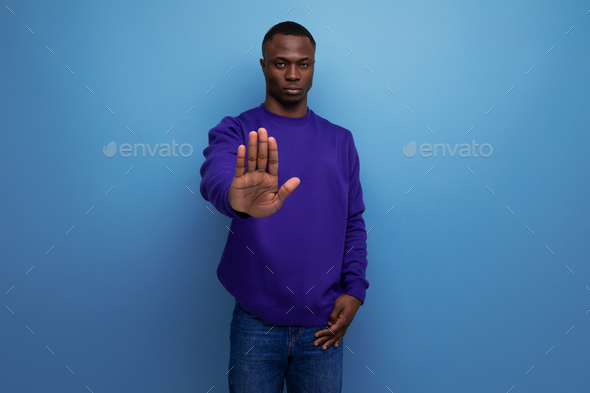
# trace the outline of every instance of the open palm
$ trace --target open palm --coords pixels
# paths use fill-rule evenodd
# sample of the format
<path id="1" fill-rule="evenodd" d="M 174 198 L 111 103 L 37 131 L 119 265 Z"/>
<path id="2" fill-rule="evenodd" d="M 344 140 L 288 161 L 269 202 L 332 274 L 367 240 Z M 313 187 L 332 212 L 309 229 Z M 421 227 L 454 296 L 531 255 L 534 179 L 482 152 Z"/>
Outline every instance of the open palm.
<path id="1" fill-rule="evenodd" d="M 229 190 L 229 202 L 234 210 L 246 213 L 253 217 L 260 218 L 268 217 L 280 209 L 286 197 L 290 195 L 300 183 L 300 179 L 296 177 L 287 180 L 279 190 L 278 187 L 278 152 L 276 140 L 272 137 L 268 138 L 266 129 L 260 127 L 257 131 L 250 131 L 249 136 L 249 146 L 246 164 L 245 145 L 239 145 L 238 150 L 236 168 L 236 173 Z M 268 163 L 268 172 L 266 169 Z"/>

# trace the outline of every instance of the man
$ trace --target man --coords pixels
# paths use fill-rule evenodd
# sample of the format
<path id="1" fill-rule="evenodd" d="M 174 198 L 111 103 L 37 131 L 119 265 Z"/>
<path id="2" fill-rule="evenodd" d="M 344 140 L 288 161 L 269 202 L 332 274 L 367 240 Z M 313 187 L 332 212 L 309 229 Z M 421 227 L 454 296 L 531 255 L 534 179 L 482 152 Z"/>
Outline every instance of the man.
<path id="1" fill-rule="evenodd" d="M 209 145 L 203 152 L 206 159 L 201 168 L 201 195 L 232 220 L 231 229 L 217 272 L 219 280 L 236 299 L 230 331 L 230 358 L 228 375 L 230 392 L 281 393 L 286 380 L 288 392 L 332 393 L 341 391 L 342 377 L 343 337 L 362 303 L 369 284 L 365 277 L 367 261 L 365 224 L 362 215 L 365 210 L 359 177 L 360 163 L 351 132 L 320 117 L 307 107 L 307 93 L 312 86 L 315 58 L 315 41 L 307 29 L 294 22 L 283 22 L 272 27 L 264 37 L 260 62 L 266 81 L 266 99 L 262 104 L 235 117 L 227 116 L 209 132 Z M 281 143 L 281 168 L 279 172 L 278 142 Z"/>

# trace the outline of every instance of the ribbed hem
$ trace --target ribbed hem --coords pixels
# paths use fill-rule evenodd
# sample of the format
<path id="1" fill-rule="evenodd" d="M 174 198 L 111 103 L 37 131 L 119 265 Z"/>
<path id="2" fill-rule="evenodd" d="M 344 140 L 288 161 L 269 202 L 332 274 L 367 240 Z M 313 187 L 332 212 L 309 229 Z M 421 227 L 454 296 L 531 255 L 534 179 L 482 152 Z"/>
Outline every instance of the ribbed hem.
<path id="1" fill-rule="evenodd" d="M 242 305 L 243 308 L 250 313 L 276 326 L 313 326 L 326 325 L 329 319 L 329 316 L 333 309 L 333 305 L 329 305 L 321 309 L 315 309 L 311 310 L 307 308 L 299 308 L 295 307 L 291 308 L 253 308 Z"/>

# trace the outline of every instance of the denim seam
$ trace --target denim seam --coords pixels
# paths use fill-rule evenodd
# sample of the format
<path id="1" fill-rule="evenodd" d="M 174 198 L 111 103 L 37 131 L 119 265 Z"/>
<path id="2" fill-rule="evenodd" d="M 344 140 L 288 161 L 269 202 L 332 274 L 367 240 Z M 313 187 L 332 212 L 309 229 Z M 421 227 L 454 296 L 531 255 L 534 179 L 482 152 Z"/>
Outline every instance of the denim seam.
<path id="1" fill-rule="evenodd" d="M 296 339 L 300 337 L 302 333 L 303 327 L 300 327 L 298 332 L 296 336 L 291 340 L 290 341 L 290 342 L 294 342 Z"/>
<path id="2" fill-rule="evenodd" d="M 297 338 L 301 335 L 303 329 L 304 328 L 300 327 L 298 332 L 296 336 L 291 339 L 289 339 L 289 347 L 287 356 L 289 356 L 291 351 L 292 346 Z"/>

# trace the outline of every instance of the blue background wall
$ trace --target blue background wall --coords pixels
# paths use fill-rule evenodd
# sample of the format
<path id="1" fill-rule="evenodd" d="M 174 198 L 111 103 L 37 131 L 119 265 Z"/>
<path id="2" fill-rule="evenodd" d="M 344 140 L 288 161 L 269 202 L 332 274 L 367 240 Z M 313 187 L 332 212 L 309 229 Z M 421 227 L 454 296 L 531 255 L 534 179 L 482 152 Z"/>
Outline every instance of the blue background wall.
<path id="1" fill-rule="evenodd" d="M 590 1 L 407 2 L 180 2 L 176 3 L 40 1 L 4 0 L 0 12 L 1 235 L 0 287 L 4 307 L 0 311 L 0 392 L 226 392 L 232 300 L 215 275 L 230 222 L 198 193 L 207 132 L 226 115 L 234 116 L 263 102 L 266 88 L 259 62 L 262 37 L 273 24 L 289 19 L 307 26 L 317 42 L 315 77 L 308 104 L 316 113 L 352 131 L 360 157 L 368 236 L 368 295 L 346 335 L 344 392 L 545 392 L 554 391 L 587 392 L 590 381 L 589 151 L 590 109 Z M 109 143 L 170 143 L 192 145 L 191 157 L 105 157 L 102 149 Z M 491 157 L 441 157 L 403 156 L 404 145 L 473 143 L 493 145 Z"/>

